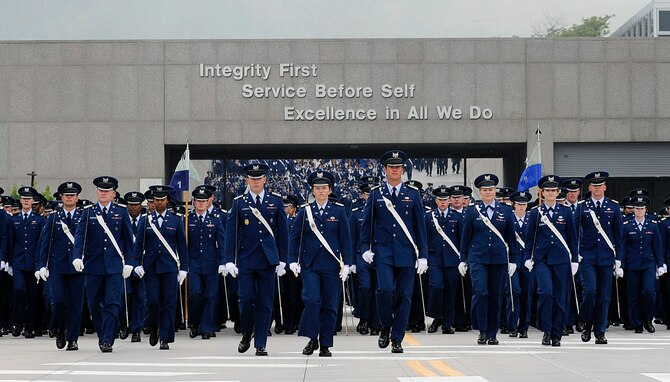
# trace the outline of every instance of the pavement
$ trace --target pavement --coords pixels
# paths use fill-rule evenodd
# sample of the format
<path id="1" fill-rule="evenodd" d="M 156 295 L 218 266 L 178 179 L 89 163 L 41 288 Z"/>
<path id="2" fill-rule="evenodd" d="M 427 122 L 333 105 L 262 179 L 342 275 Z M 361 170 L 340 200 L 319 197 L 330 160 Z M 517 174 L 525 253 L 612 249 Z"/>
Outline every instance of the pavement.
<path id="1" fill-rule="evenodd" d="M 582 342 L 578 334 L 564 337 L 561 347 L 541 346 L 541 332 L 530 330 L 528 339 L 510 338 L 506 335 L 499 335 L 500 345 L 476 345 L 477 332 L 449 334 L 408 333 L 403 343 L 405 354 L 390 354 L 390 348 L 378 349 L 376 337 L 357 334 L 350 320 L 348 336 L 342 333 L 335 337 L 332 358 L 318 357 L 318 350 L 313 356 L 302 356 L 301 351 L 307 339 L 277 333 L 268 339 L 268 357 L 256 357 L 252 349 L 243 355 L 236 352 L 240 336 L 229 327 L 210 340 L 189 339 L 186 331 L 180 331 L 169 351 L 148 345 L 148 337 L 143 335 L 141 343 L 117 340 L 113 352 L 104 354 L 99 351 L 95 335 L 86 335 L 79 340 L 79 351 L 56 350 L 55 341 L 46 336 L 33 339 L 14 338 L 6 335 L 0 339 L 0 381 L 223 381 L 349 381 L 387 381 L 404 382 L 547 381 L 670 381 L 670 331 L 660 324 L 656 333 L 635 334 L 620 327 L 613 327 L 607 332 L 608 346 Z"/>

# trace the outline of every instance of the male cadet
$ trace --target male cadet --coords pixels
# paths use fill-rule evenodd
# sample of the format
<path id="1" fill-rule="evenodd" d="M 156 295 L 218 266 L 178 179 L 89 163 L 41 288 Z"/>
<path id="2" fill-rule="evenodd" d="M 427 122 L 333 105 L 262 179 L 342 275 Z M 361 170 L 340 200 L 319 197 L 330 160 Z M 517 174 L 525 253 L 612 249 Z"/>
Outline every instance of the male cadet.
<path id="1" fill-rule="evenodd" d="M 567 334 L 573 334 L 574 332 L 573 326 L 576 322 L 578 331 L 582 330 L 583 324 L 580 322 L 576 312 L 577 308 L 575 304 L 580 304 L 582 293 L 581 274 L 579 269 L 574 277 L 578 300 L 574 301 L 573 295 L 575 294 L 572 290 L 573 286 L 571 285 L 567 295 L 568 303 L 566 306 L 566 330 Z M 581 189 L 583 182 L 581 178 L 572 178 L 563 180 L 562 186 L 567 189 L 566 199 L 564 203 L 571 211 L 576 220 L 577 216 L 576 212 L 580 198 Z"/>
<path id="2" fill-rule="evenodd" d="M 455 304 L 455 319 L 454 324 L 456 332 L 467 332 L 471 327 L 471 321 L 470 317 L 472 296 L 472 286 L 469 272 L 465 276 L 459 275 L 459 279 L 457 282 L 457 288 L 456 293 L 459 299 L 465 300 L 465 304 Z M 449 200 L 450 206 L 450 210 L 454 212 L 459 213 L 462 219 L 464 218 L 468 202 L 466 200 L 466 194 L 471 193 L 471 188 L 460 185 L 455 185 L 449 188 L 450 196 Z M 460 245 L 460 236 L 459 241 L 456 246 Z"/>
<path id="3" fill-rule="evenodd" d="M 664 199 L 664 208 L 665 214 L 661 218 L 658 225 L 662 246 L 665 252 L 664 259 L 665 265 L 670 264 L 670 219 L 667 215 L 670 210 L 670 198 Z M 666 325 L 666 329 L 670 330 L 670 274 L 666 273 L 660 277 L 660 296 L 661 304 L 663 307 L 663 318 Z M 662 216 L 660 212 L 658 216 Z"/>
<path id="4" fill-rule="evenodd" d="M 130 323 L 129 327 L 132 334 L 131 342 L 141 342 L 141 337 L 140 333 L 145 326 L 147 314 L 147 309 L 145 303 L 146 295 L 144 282 L 134 271 L 129 278 L 125 280 L 127 286 L 128 298 L 130 305 L 129 307 Z M 146 198 L 141 192 L 133 191 L 125 194 L 123 199 L 125 199 L 128 212 L 134 237 L 137 237 L 140 221 L 142 218 L 142 203 Z"/>
<path id="5" fill-rule="evenodd" d="M 13 302 L 13 318 L 14 326 L 11 335 L 18 337 L 25 325 L 25 338 L 33 338 L 34 323 L 36 314 L 37 285 L 33 279 L 33 274 L 39 283 L 39 270 L 36 270 L 37 248 L 39 239 L 44 223 L 44 218 L 32 210 L 33 198 L 38 192 L 32 187 L 19 187 L 21 212 L 10 219 L 8 254 L 8 273 L 13 276 Z"/>
<path id="6" fill-rule="evenodd" d="M 62 349 L 67 345 L 67 351 L 79 350 L 77 343 L 81 322 L 84 294 L 84 276 L 76 271 L 70 261 L 72 253 L 77 226 L 82 216 L 82 211 L 76 208 L 78 196 L 82 189 L 77 182 L 64 182 L 58 188 L 58 193 L 62 195 L 62 209 L 56 211 L 49 216 L 40 236 L 38 266 L 41 279 L 46 282 L 49 278 L 51 292 L 52 320 L 50 327 L 55 331 L 57 349 Z"/>
<path id="7" fill-rule="evenodd" d="M 297 329 L 300 318 L 302 314 L 302 301 L 301 297 L 302 287 L 302 279 L 299 274 L 294 277 L 290 276 L 286 277 L 282 277 L 281 281 L 283 310 L 283 325 L 284 333 L 288 335 L 294 334 Z M 284 209 L 287 216 L 287 222 L 288 232 L 291 232 L 292 226 L 294 225 L 299 206 L 298 198 L 294 195 L 288 194 L 283 197 Z M 279 333 L 276 324 L 275 326 L 275 332 Z M 275 310 L 280 308 L 276 305 Z"/>
<path id="8" fill-rule="evenodd" d="M 194 191 L 193 195 L 195 210 L 189 214 L 188 225 L 189 280 L 188 287 L 190 322 L 189 336 L 194 339 L 199 333 L 202 339 L 209 339 L 214 333 L 214 325 L 215 311 L 219 290 L 219 283 L 218 274 L 227 275 L 223 260 L 225 234 L 221 217 L 218 212 L 208 213 L 208 201 L 213 194 L 205 188 L 199 188 Z"/>
<path id="9" fill-rule="evenodd" d="M 155 210 L 151 215 L 140 220 L 135 243 L 135 250 L 137 255 L 135 273 L 144 280 L 145 284 L 147 309 L 148 310 L 147 323 L 150 329 L 150 345 L 154 346 L 158 343 L 160 334 L 160 350 L 169 350 L 169 343 L 174 342 L 176 309 L 178 296 L 178 288 L 186 279 L 188 268 L 188 252 L 183 219 L 167 209 L 169 195 L 173 188 L 166 185 L 156 185 L 148 187 L 152 192 Z"/>
<path id="10" fill-rule="evenodd" d="M 8 222 L 11 216 L 11 198 L 6 196 L 1 196 L 4 191 L 0 186 L 0 200 L 3 204 L 4 210 L 0 209 L 0 337 L 4 334 L 6 329 L 10 326 L 9 310 L 10 310 L 11 277 L 4 272 L 8 269 L 8 255 L 7 251 L 8 247 Z M 10 210 L 6 209 L 9 204 Z"/>
<path id="11" fill-rule="evenodd" d="M 459 263 L 460 253 L 457 246 L 460 240 L 462 225 L 462 216 L 448 207 L 449 203 L 450 189 L 443 185 L 433 191 L 437 208 L 433 211 L 426 214 L 425 221 L 427 232 L 429 257 L 428 261 L 429 269 L 429 301 L 428 315 L 435 319 L 428 329 L 428 333 L 436 333 L 439 325 L 442 329 L 442 334 L 454 334 L 453 328 L 455 313 L 457 283 L 459 279 L 457 267 Z"/>
<path id="12" fill-rule="evenodd" d="M 134 260 L 133 235 L 130 220 L 126 208 L 112 203 L 118 183 L 116 178 L 109 176 L 100 176 L 93 180 L 96 190 L 97 203 L 85 209 L 76 229 L 74 249 L 72 253 L 72 264 L 77 272 L 85 272 L 85 291 L 89 309 L 98 338 L 100 350 L 104 353 L 112 352 L 115 339 L 119 325 L 119 317 L 122 297 L 124 299 L 123 278 L 129 277 L 133 269 Z"/>
<path id="13" fill-rule="evenodd" d="M 154 204 L 154 200 L 153 195 L 151 190 L 147 190 L 144 194 L 145 199 L 147 203 L 147 211 L 150 215 L 151 214 L 153 213 L 155 209 Z"/>
<path id="14" fill-rule="evenodd" d="M 380 159 L 387 179 L 385 183 L 372 189 L 365 207 L 364 218 L 361 229 L 361 241 L 360 246 L 363 260 L 370 264 L 375 263 L 378 285 L 376 294 L 378 315 L 382 327 L 377 344 L 381 348 L 385 348 L 392 342 L 392 353 L 403 353 L 402 342 L 409 317 L 415 270 L 419 274 L 426 273 L 428 266 L 427 255 L 427 239 L 424 218 L 424 209 L 419 192 L 402 184 L 403 165 L 407 158 L 405 153 L 398 150 L 386 152 Z"/>
<path id="15" fill-rule="evenodd" d="M 286 273 L 285 267 L 286 263 L 288 235 L 287 221 L 282 200 L 280 195 L 268 193 L 264 188 L 268 166 L 261 163 L 251 163 L 242 168 L 249 192 L 234 199 L 227 221 L 225 247 L 225 264 L 229 275 L 238 278 L 239 292 L 240 325 L 243 335 L 238 347 L 238 352 L 243 353 L 249 349 L 251 338 L 255 333 L 254 344 L 257 356 L 266 356 L 267 333 L 270 325 L 276 278 Z"/>
<path id="16" fill-rule="evenodd" d="M 612 272 L 613 266 L 618 278 L 623 276 L 620 259 L 622 247 L 622 217 L 618 203 L 604 196 L 607 188 L 605 183 L 609 174 L 603 171 L 588 173 L 584 178 L 588 184 L 588 188 L 591 195 L 589 199 L 579 205 L 577 212 L 577 231 L 580 235 L 579 248 L 579 254 L 582 258 L 580 267 L 582 275 L 583 296 L 580 313 L 585 326 L 581 336 L 582 341 L 590 342 L 592 330 L 596 337 L 596 344 L 607 344 L 605 332 L 612 285 Z"/>
<path id="17" fill-rule="evenodd" d="M 516 337 L 518 332 L 519 338 L 527 338 L 527 332 L 530 324 L 531 308 L 533 293 L 535 289 L 535 277 L 528 269 L 523 266 L 524 260 L 523 256 L 519 256 L 517 262 L 517 271 L 512 276 L 512 288 L 514 295 L 515 308 L 512 312 L 510 298 L 508 293 L 505 293 L 505 298 L 508 302 L 507 307 L 507 323 L 510 330 L 509 337 Z M 514 214 L 515 222 L 515 236 L 521 252 L 525 249 L 529 216 L 527 212 L 527 208 L 531 198 L 531 194 L 527 191 L 514 192 L 510 197 Z"/>

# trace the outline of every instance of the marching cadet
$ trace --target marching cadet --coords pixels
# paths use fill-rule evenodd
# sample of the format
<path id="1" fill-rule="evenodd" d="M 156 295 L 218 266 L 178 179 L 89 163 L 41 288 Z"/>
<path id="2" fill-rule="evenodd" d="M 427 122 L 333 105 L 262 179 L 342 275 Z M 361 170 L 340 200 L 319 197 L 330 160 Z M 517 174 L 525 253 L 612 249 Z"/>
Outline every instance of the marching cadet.
<path id="1" fill-rule="evenodd" d="M 457 246 L 461 237 L 462 223 L 462 218 L 460 214 L 451 210 L 449 204 L 450 189 L 443 185 L 433 190 L 437 208 L 433 211 L 426 214 L 425 218 L 428 246 L 429 286 L 428 315 L 435 318 L 428 329 L 428 333 L 435 333 L 441 325 L 442 334 L 454 334 L 453 328 L 455 313 L 457 283 L 459 278 L 458 269 L 460 254 Z"/>
<path id="2" fill-rule="evenodd" d="M 302 351 L 303 355 L 311 355 L 317 348 L 321 357 L 332 357 L 329 348 L 333 346 L 333 335 L 338 314 L 338 308 L 352 262 L 352 244 L 347 216 L 343 206 L 328 200 L 328 196 L 335 182 L 335 178 L 330 172 L 317 170 L 308 175 L 307 182 L 311 187 L 315 200 L 300 210 L 296 218 L 297 223 L 290 232 L 289 247 L 290 270 L 296 275 L 301 274 L 303 282 L 302 296 L 304 307 L 300 322 L 298 335 L 310 339 Z M 307 224 L 302 224 L 305 219 Z"/>
<path id="3" fill-rule="evenodd" d="M 651 200 L 646 196 L 631 196 L 635 216 L 623 223 L 623 242 L 621 260 L 621 269 L 625 269 L 625 283 L 627 290 L 629 321 L 636 333 L 642 333 L 643 327 L 650 333 L 656 332 L 652 322 L 654 312 L 656 296 L 655 283 L 657 278 L 663 276 L 667 271 L 658 224 L 656 220 L 650 219 L 646 212 Z"/>
<path id="4" fill-rule="evenodd" d="M 570 278 L 575 275 L 579 266 L 577 251 L 577 245 L 578 239 L 572 214 L 569 208 L 556 202 L 562 180 L 558 175 L 547 175 L 538 180 L 538 186 L 544 199 L 541 205 L 531 210 L 527 230 L 525 251 L 525 267 L 534 273 L 536 278 L 538 295 L 537 310 L 537 328 L 543 332 L 542 345 L 560 346 L 565 322 L 566 305 L 568 301 L 566 295 L 569 290 Z"/>
<path id="5" fill-rule="evenodd" d="M 85 209 L 76 229 L 75 243 L 71 258 L 74 269 L 78 272 L 85 272 L 85 293 L 95 330 L 98 336 L 100 350 L 104 353 L 112 352 L 115 339 L 119 325 L 119 319 L 121 300 L 124 296 L 123 279 L 129 277 L 132 272 L 135 259 L 132 229 L 126 208 L 112 203 L 118 183 L 116 178 L 109 176 L 100 176 L 93 180 L 96 190 L 97 203 Z"/>
<path id="6" fill-rule="evenodd" d="M 670 197 L 664 200 L 664 208 L 659 211 L 660 220 L 658 224 L 658 227 L 664 252 L 664 262 L 666 265 L 670 263 L 670 219 L 668 216 L 670 213 Z M 670 330 L 670 274 L 666 273 L 659 277 L 660 285 L 660 299 L 663 310 L 662 317 L 667 329 Z"/>
<path id="7" fill-rule="evenodd" d="M 131 321 L 129 327 L 132 334 L 131 343 L 141 342 L 141 337 L 140 333 L 146 325 L 147 309 L 145 304 L 146 296 L 144 282 L 134 271 L 130 277 L 125 280 L 127 286 L 128 298 L 130 302 L 130 309 L 129 313 Z M 145 199 L 144 194 L 135 191 L 125 193 L 123 198 L 126 202 L 127 209 L 130 216 L 132 231 L 135 238 L 138 234 L 139 224 L 142 217 L 142 203 Z"/>
<path id="8" fill-rule="evenodd" d="M 518 256 L 517 263 L 517 271 L 512 276 L 512 288 L 514 295 L 514 310 L 511 309 L 511 305 L 510 294 L 504 293 L 507 309 L 506 313 L 507 323 L 510 331 L 508 336 L 512 337 L 527 338 L 527 332 L 530 324 L 531 306 L 532 299 L 535 288 L 535 276 L 530 273 L 530 271 L 523 266 L 524 260 L 523 256 Z M 510 199 L 514 214 L 515 221 L 514 225 L 516 241 L 520 248 L 520 253 L 525 249 L 529 216 L 526 210 L 531 198 L 531 194 L 526 191 L 511 193 Z"/>
<path id="9" fill-rule="evenodd" d="M 225 234 L 221 217 L 218 212 L 208 213 L 208 200 L 212 196 L 211 191 L 204 188 L 198 188 L 193 194 L 195 210 L 189 214 L 188 227 L 189 280 L 188 287 L 190 314 L 190 325 L 189 336 L 194 339 L 199 333 L 202 339 L 208 339 L 215 333 L 214 321 L 216 304 L 219 292 L 219 284 L 218 273 L 225 277 L 227 274 L 223 260 Z"/>
<path id="10" fill-rule="evenodd" d="M 160 350 L 169 350 L 169 343 L 174 342 L 174 334 L 176 311 L 178 296 L 178 289 L 186 278 L 189 265 L 188 251 L 185 234 L 183 219 L 167 209 L 169 195 L 173 188 L 166 185 L 155 185 L 149 187 L 154 200 L 154 213 L 145 215 L 140 221 L 135 243 L 135 251 L 137 255 L 135 273 L 144 280 L 146 293 L 146 301 L 148 314 L 147 321 L 150 331 L 149 346 L 155 346 L 160 341 Z"/>
<path id="11" fill-rule="evenodd" d="M 450 197 L 449 200 L 449 204 L 450 210 L 459 213 L 463 216 L 465 203 L 464 194 L 465 196 L 465 187 L 460 185 L 456 185 L 449 188 Z"/>
<path id="12" fill-rule="evenodd" d="M 257 356 L 266 356 L 267 333 L 270 326 L 275 285 L 278 277 L 285 274 L 288 235 L 287 221 L 281 196 L 267 192 L 264 186 L 267 180 L 268 165 L 260 163 L 251 163 L 242 168 L 250 192 L 235 198 L 227 219 L 225 246 L 225 268 L 232 277 L 238 277 L 238 287 L 240 318 L 240 325 L 243 335 L 238 347 L 238 352 L 243 353 L 249 349 L 253 334 Z"/>
<path id="13" fill-rule="evenodd" d="M 380 348 L 386 348 L 392 341 L 392 353 L 403 353 L 402 342 L 409 317 L 415 270 L 420 275 L 426 272 L 428 267 L 426 227 L 424 220 L 424 209 L 419 192 L 402 184 L 403 166 L 408 156 L 402 151 L 393 150 L 385 153 L 380 160 L 384 167 L 387 182 L 372 189 L 365 207 L 364 218 L 361 230 L 361 244 L 362 258 L 370 264 L 374 263 L 376 267 L 378 286 L 376 296 L 378 314 L 382 328 L 377 342 Z"/>
<path id="14" fill-rule="evenodd" d="M 575 284 L 568 286 L 571 288 L 566 297 L 568 300 L 566 307 L 566 330 L 563 334 L 574 334 L 574 330 L 573 325 L 576 325 L 578 331 L 583 331 L 583 324 L 581 323 L 577 314 L 577 307 L 581 302 L 582 291 L 581 278 L 581 274 L 579 269 L 574 277 Z M 567 190 L 566 199 L 563 204 L 570 209 L 572 214 L 575 219 L 578 215 L 576 213 L 580 197 L 581 189 L 583 182 L 581 178 L 571 178 L 563 180 L 562 186 Z M 571 289 L 576 287 L 576 293 Z M 572 296 L 577 295 L 577 300 Z"/>
<path id="15" fill-rule="evenodd" d="M 145 199 L 147 203 L 147 212 L 152 215 L 155 209 L 154 204 L 154 200 L 153 195 L 151 190 L 147 190 L 144 194 Z"/>
<path id="16" fill-rule="evenodd" d="M 82 211 L 76 208 L 78 196 L 82 189 L 77 182 L 64 182 L 57 188 L 62 197 L 63 208 L 54 212 L 47 219 L 41 234 L 39 242 L 39 258 L 38 263 L 40 278 L 46 282 L 48 277 L 51 289 L 51 303 L 53 314 L 50 327 L 55 331 L 56 345 L 59 350 L 65 348 L 67 340 L 67 351 L 79 350 L 77 342 L 81 324 L 84 294 L 84 275 L 76 271 L 70 261 L 77 227 L 82 216 Z"/>
<path id="17" fill-rule="evenodd" d="M 298 328 L 298 324 L 302 313 L 302 302 L 301 298 L 302 286 L 302 278 L 298 275 L 295 277 L 282 277 L 280 281 L 282 286 L 283 312 L 283 329 L 285 334 L 289 335 L 293 335 Z M 287 223 L 288 231 L 290 232 L 295 222 L 299 206 L 298 198 L 294 195 L 288 194 L 283 197 L 284 209 L 287 216 Z M 277 304 L 276 309 L 279 309 L 278 304 L 279 298 L 276 299 Z M 276 325 L 275 332 L 279 333 Z"/>
<path id="18" fill-rule="evenodd" d="M 21 212 L 10 219 L 9 224 L 8 259 L 6 266 L 9 274 L 13 277 L 13 325 L 12 335 L 17 338 L 25 327 L 24 338 L 33 338 L 37 303 L 37 284 L 32 280 L 33 276 L 39 281 L 39 270 L 36 271 L 38 242 L 44 223 L 44 218 L 33 211 L 33 197 L 37 195 L 37 191 L 31 187 L 19 187 Z"/>
<path id="19" fill-rule="evenodd" d="M 5 273 L 8 269 L 8 239 L 9 221 L 11 217 L 11 197 L 3 196 L 4 190 L 0 187 L 0 200 L 3 204 L 4 209 L 0 211 L 0 337 L 8 332 L 6 332 L 11 325 L 10 308 L 11 310 L 11 297 L 12 281 L 10 276 Z"/>
<path id="20" fill-rule="evenodd" d="M 505 276 L 510 279 L 516 270 L 516 260 L 518 249 L 515 237 L 514 224 L 515 220 L 511 207 L 495 201 L 496 186 L 499 178 L 493 174 L 482 174 L 476 178 L 474 184 L 478 188 L 482 200 L 475 203 L 473 207 L 468 209 L 464 218 L 463 231 L 460 248 L 461 256 L 461 261 L 458 267 L 460 274 L 464 276 L 470 267 L 473 293 L 472 302 L 472 318 L 476 320 L 477 328 L 480 332 L 477 343 L 481 344 L 496 345 L 500 342 L 496 338 L 500 321 L 502 294 L 512 292 L 503 290 Z"/>
<path id="21" fill-rule="evenodd" d="M 467 332 L 471 327 L 471 321 L 470 316 L 472 297 L 472 286 L 470 274 L 466 273 L 464 277 L 459 273 L 459 279 L 456 292 L 459 299 L 465 300 L 465 304 L 456 304 L 455 309 L 455 332 Z M 460 185 L 455 185 L 450 188 L 450 196 L 449 200 L 450 206 L 450 210 L 454 212 L 459 213 L 462 219 L 464 218 L 468 202 L 466 202 L 466 194 L 471 194 L 472 190 L 468 187 Z M 460 238 L 456 245 L 460 247 Z"/>
<path id="22" fill-rule="evenodd" d="M 579 246 L 579 255 L 582 256 L 581 263 L 583 294 L 580 312 L 585 325 L 581 338 L 583 342 L 590 342 L 592 330 L 596 337 L 596 344 L 607 344 L 605 333 L 612 286 L 612 271 L 613 267 L 618 278 L 623 276 L 620 259 L 622 248 L 622 216 L 618 204 L 605 196 L 606 184 L 609 173 L 602 171 L 588 173 L 584 178 L 588 185 L 590 196 L 585 202 L 579 204 L 577 211 L 577 231 L 580 235 Z"/>

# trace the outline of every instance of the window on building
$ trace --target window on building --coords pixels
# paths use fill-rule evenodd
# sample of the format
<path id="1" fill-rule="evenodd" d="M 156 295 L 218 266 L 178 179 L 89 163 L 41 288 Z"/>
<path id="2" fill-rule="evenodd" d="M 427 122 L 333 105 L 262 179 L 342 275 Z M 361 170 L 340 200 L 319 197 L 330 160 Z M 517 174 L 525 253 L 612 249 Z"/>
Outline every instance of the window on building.
<path id="1" fill-rule="evenodd" d="M 665 10 L 667 11 L 659 11 L 659 31 L 664 32 L 670 32 L 670 10 Z"/>

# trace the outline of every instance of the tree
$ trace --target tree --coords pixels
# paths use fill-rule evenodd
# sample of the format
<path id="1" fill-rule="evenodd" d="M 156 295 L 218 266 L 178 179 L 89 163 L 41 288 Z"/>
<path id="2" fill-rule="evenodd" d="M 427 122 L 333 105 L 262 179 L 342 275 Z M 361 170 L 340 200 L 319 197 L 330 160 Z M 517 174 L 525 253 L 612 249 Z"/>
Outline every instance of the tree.
<path id="1" fill-rule="evenodd" d="M 49 185 L 47 185 L 43 193 L 43 194 L 47 201 L 52 201 L 56 199 L 54 198 Z"/>
<path id="2" fill-rule="evenodd" d="M 534 30 L 533 37 L 559 38 L 562 37 L 603 37 L 609 34 L 609 27 L 610 19 L 615 15 L 594 16 L 587 18 L 583 18 L 581 23 L 566 27 L 564 24 L 562 16 L 553 16 L 545 14 L 544 18 L 539 23 L 535 25 Z"/>
<path id="3" fill-rule="evenodd" d="M 20 197 L 18 191 L 18 186 L 15 184 L 12 185 L 11 196 L 12 198 L 16 198 L 15 199 Z"/>

